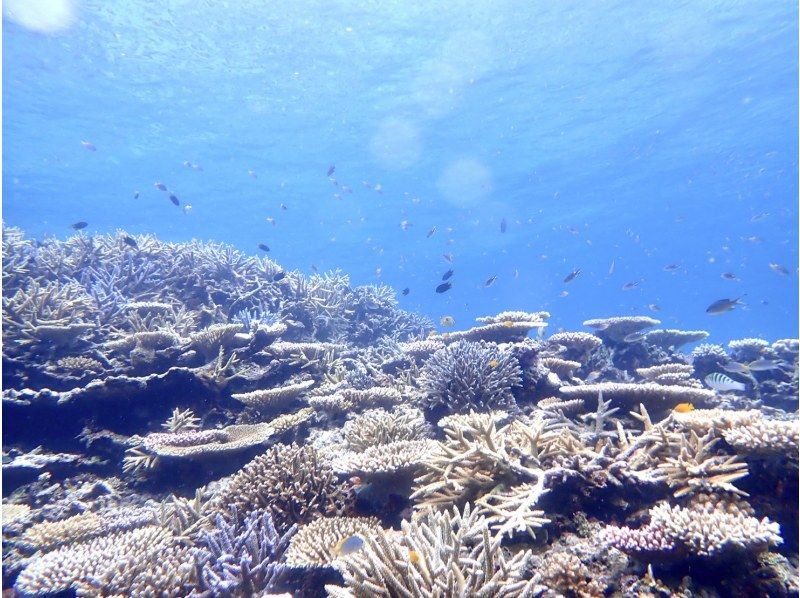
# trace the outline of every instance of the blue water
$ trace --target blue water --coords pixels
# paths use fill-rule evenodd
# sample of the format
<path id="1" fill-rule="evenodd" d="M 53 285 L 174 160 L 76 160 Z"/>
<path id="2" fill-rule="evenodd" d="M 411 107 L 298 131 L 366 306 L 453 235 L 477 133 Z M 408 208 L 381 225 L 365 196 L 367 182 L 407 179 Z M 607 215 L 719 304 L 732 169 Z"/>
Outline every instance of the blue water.
<path id="1" fill-rule="evenodd" d="M 212 1 L 119 2 L 50 0 L 50 4 L 72 6 L 73 15 L 59 31 L 39 32 L 6 15 L 3 24 L 3 219 L 35 236 L 68 236 L 73 221 L 89 221 L 88 233 L 153 233 L 164 240 L 214 239 L 255 254 L 264 242 L 281 265 L 305 271 L 342 268 L 355 284 L 380 282 L 411 290 L 400 305 L 435 318 L 450 314 L 463 329 L 476 317 L 507 309 L 550 310 L 552 328 L 578 329 L 585 318 L 641 313 L 660 318 L 666 327 L 709 330 L 715 343 L 752 335 L 773 339 L 798 335 L 798 13 L 792 2 L 463 2 L 431 3 L 343 1 L 310 2 Z M 704 312 L 710 302 L 745 295 L 746 307 L 713 318 Z M 455 269 L 454 288 L 441 296 L 433 291 L 447 267 Z M 162 180 L 192 211 L 186 215 L 153 185 Z M 567 285 L 562 279 L 576 267 L 583 272 Z M 788 268 L 788 277 L 771 270 L 770 262 Z M 674 274 L 662 269 L 673 262 L 681 266 Z M 202 166 L 202 171 L 182 166 L 184 160 Z M 632 291 L 621 290 L 630 281 L 641 281 Z M 333 163 L 335 186 L 325 174 Z M 741 280 L 722 280 L 728 270 Z"/>

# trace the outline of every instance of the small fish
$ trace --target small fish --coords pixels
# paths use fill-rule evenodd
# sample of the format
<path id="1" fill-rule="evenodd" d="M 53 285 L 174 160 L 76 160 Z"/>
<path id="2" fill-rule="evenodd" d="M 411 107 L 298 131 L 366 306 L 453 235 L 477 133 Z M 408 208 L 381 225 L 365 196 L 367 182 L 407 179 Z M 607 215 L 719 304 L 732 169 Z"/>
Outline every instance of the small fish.
<path id="1" fill-rule="evenodd" d="M 371 189 L 372 187 L 372 185 L 367 181 L 362 181 L 362 185 L 366 188 Z"/>
<path id="2" fill-rule="evenodd" d="M 577 228 L 573 226 L 568 226 L 570 227 L 567 227 L 568 232 L 573 235 L 577 235 L 579 234 L 579 230 Z"/>
<path id="3" fill-rule="evenodd" d="M 275 226 L 276 222 L 275 218 L 273 217 L 266 217 L 265 220 L 273 226 Z"/>
<path id="4" fill-rule="evenodd" d="M 192 165 L 190 161 L 183 161 L 181 165 L 187 168 L 191 168 L 191 164 Z"/>
<path id="5" fill-rule="evenodd" d="M 155 182 L 154 185 L 154 187 L 161 191 L 167 191 L 167 188 L 165 184 L 161 182 Z"/>
<path id="6" fill-rule="evenodd" d="M 752 243 L 758 244 L 762 242 L 763 242 L 763 238 L 759 236 L 755 235 L 750 235 L 752 236 L 745 237 L 744 240 L 745 240 Z"/>
<path id="7" fill-rule="evenodd" d="M 711 315 L 717 315 L 731 311 L 738 305 L 742 305 L 741 299 L 744 295 L 742 297 L 731 299 L 721 299 L 714 302 L 706 309 L 706 312 Z"/>
<path id="8" fill-rule="evenodd" d="M 563 281 L 564 283 L 568 283 L 575 279 L 581 272 L 581 268 L 576 268 L 565 277 Z"/>
<path id="9" fill-rule="evenodd" d="M 653 303 L 649 304 L 648 305 L 648 309 L 653 312 L 657 312 L 661 311 L 661 309 L 657 304 Z"/>
<path id="10" fill-rule="evenodd" d="M 559 297 L 564 298 L 568 296 L 569 294 L 570 293 L 566 290 L 563 290 L 559 293 Z"/>
<path id="11" fill-rule="evenodd" d="M 272 279 L 275 283 L 285 278 L 287 275 L 286 271 L 279 271 L 273 275 Z"/>
<path id="12" fill-rule="evenodd" d="M 441 281 L 445 281 L 452 277 L 452 276 L 454 272 L 451 268 L 442 275 Z"/>
<path id="13" fill-rule="evenodd" d="M 412 226 L 414 226 L 408 220 L 404 220 L 400 222 L 400 228 L 403 230 L 407 230 Z"/>
<path id="14" fill-rule="evenodd" d="M 766 219 L 770 214 L 767 212 L 762 212 L 752 216 L 749 221 L 754 223 L 762 221 Z"/>
<path id="15" fill-rule="evenodd" d="M 419 552 L 413 549 L 408 549 L 408 558 L 410 563 L 412 564 L 416 564 L 419 562 L 420 558 Z"/>
<path id="16" fill-rule="evenodd" d="M 380 278 L 382 273 L 382 269 L 381 266 L 377 266 L 375 270 L 375 276 L 378 278 Z"/>
<path id="17" fill-rule="evenodd" d="M 675 406 L 673 410 L 679 413 L 687 413 L 695 410 L 694 404 L 686 402 L 687 403 L 680 403 Z"/>
<path id="18" fill-rule="evenodd" d="M 250 177 L 254 179 L 257 179 L 257 174 L 252 170 L 248 170 L 247 172 Z"/>
<path id="19" fill-rule="evenodd" d="M 624 336 L 623 341 L 627 343 L 638 342 L 644 340 L 646 333 L 642 332 L 635 332 Z"/>
<path id="20" fill-rule="evenodd" d="M 281 203 L 280 205 L 280 209 L 287 212 L 288 208 L 285 204 Z"/>
<path id="21" fill-rule="evenodd" d="M 705 383 L 712 389 L 719 392 L 734 391 L 744 391 L 746 388 L 745 384 L 736 381 L 721 373 L 717 372 L 707 375 L 704 379 Z"/>
<path id="22" fill-rule="evenodd" d="M 676 263 L 670 263 L 672 264 L 665 265 L 662 269 L 667 272 L 674 272 L 680 269 L 681 268 L 680 264 Z"/>
<path id="23" fill-rule="evenodd" d="M 353 554 L 362 550 L 365 544 L 364 539 L 360 536 L 355 534 L 345 538 L 334 547 L 334 551 L 337 555 L 342 556 Z"/>
<path id="24" fill-rule="evenodd" d="M 135 239 L 130 236 L 126 235 L 122 236 L 122 241 L 127 245 L 133 248 L 138 248 L 138 245 Z"/>
<path id="25" fill-rule="evenodd" d="M 94 152 L 98 150 L 96 147 L 92 142 L 83 140 L 80 143 L 86 150 Z"/>
<path id="26" fill-rule="evenodd" d="M 518 269 L 514 269 L 513 276 L 516 280 L 519 276 L 519 272 Z"/>
<path id="27" fill-rule="evenodd" d="M 199 171 L 203 171 L 203 167 L 200 165 L 196 163 L 192 163 L 190 167 L 192 170 Z"/>
<path id="28" fill-rule="evenodd" d="M 170 192 L 169 197 L 170 201 L 176 206 L 180 206 L 180 202 L 178 198 L 175 194 L 171 193 Z"/>
<path id="29" fill-rule="evenodd" d="M 382 193 L 382 186 L 380 183 L 373 185 L 373 190 L 379 193 Z"/>
<path id="30" fill-rule="evenodd" d="M 621 288 L 621 290 L 626 291 L 632 290 L 633 289 L 639 286 L 640 282 L 641 281 L 630 281 L 632 282 L 625 283 Z"/>
<path id="31" fill-rule="evenodd" d="M 259 249 L 265 252 L 269 252 L 270 251 L 270 247 L 263 243 L 259 243 L 258 246 Z"/>
<path id="32" fill-rule="evenodd" d="M 353 193 L 353 189 L 350 187 L 346 185 L 342 185 L 341 188 L 342 192 L 346 193 L 351 194 Z"/>
<path id="33" fill-rule="evenodd" d="M 186 215 L 187 215 L 192 211 L 193 207 L 191 204 L 185 204 L 182 209 L 183 213 Z"/>
<path id="34" fill-rule="evenodd" d="M 455 325 L 455 321 L 453 317 L 448 315 L 440 317 L 440 322 L 439 322 L 441 326 L 447 327 L 451 327 Z"/>
<path id="35" fill-rule="evenodd" d="M 75 230 L 81 230 L 87 227 L 88 223 L 84 221 L 80 221 L 71 225 L 71 228 Z"/>
<path id="36" fill-rule="evenodd" d="M 602 372 L 599 370 L 595 370 L 591 372 L 590 372 L 586 378 L 584 382 L 588 384 L 593 382 L 597 380 L 602 376 Z"/>
<path id="37" fill-rule="evenodd" d="M 486 280 L 484 286 L 486 287 L 490 287 L 496 281 L 497 277 L 496 275 L 493 275 Z"/>
<path id="38" fill-rule="evenodd" d="M 608 274 L 611 275 L 614 273 L 615 269 L 615 260 L 612 260 L 612 261 L 609 268 Z"/>
<path id="39" fill-rule="evenodd" d="M 313 272 L 318 273 L 319 270 L 318 269 L 313 263 L 310 267 Z"/>
<path id="40" fill-rule="evenodd" d="M 427 232 L 426 237 L 426 238 L 430 238 L 431 237 L 435 234 L 437 229 L 436 226 L 434 226 Z"/>
<path id="41" fill-rule="evenodd" d="M 781 275 L 788 276 L 789 274 L 789 270 L 781 264 L 775 263 L 770 263 L 769 266 L 773 271 Z"/>
<path id="42" fill-rule="evenodd" d="M 758 372 L 779 369 L 788 365 L 786 362 L 761 358 L 748 364 L 749 370 Z"/>
<path id="43" fill-rule="evenodd" d="M 407 296 L 410 292 L 410 288 L 408 286 L 401 291 L 401 293 L 403 296 Z"/>
<path id="44" fill-rule="evenodd" d="M 721 278 L 725 280 L 732 281 L 740 281 L 740 280 L 736 275 L 735 273 L 731 272 L 725 272 L 721 274 Z"/>
<path id="45" fill-rule="evenodd" d="M 748 365 L 740 363 L 735 361 L 732 361 L 721 366 L 724 370 L 730 373 L 737 374 L 749 375 L 750 369 Z"/>
<path id="46" fill-rule="evenodd" d="M 444 253 L 446 254 L 443 254 L 443 258 L 449 263 L 453 263 L 454 258 L 453 254 L 448 253 Z"/>
<path id="47" fill-rule="evenodd" d="M 326 174 L 327 177 L 331 177 L 334 173 L 336 168 L 334 164 L 330 164 L 328 168 Z"/>
<path id="48" fill-rule="evenodd" d="M 140 195 L 140 193 L 137 189 L 135 192 L 134 190 L 133 197 L 134 199 L 138 199 Z"/>
<path id="49" fill-rule="evenodd" d="M 500 364 L 499 360 L 495 359 L 491 359 L 487 364 L 490 368 L 494 369 L 497 368 Z"/>
<path id="50" fill-rule="evenodd" d="M 505 233 L 507 230 L 507 222 L 505 218 L 503 218 L 500 223 L 500 231 L 501 233 Z"/>
<path id="51" fill-rule="evenodd" d="M 444 282 L 436 287 L 435 292 L 440 294 L 448 291 L 452 288 L 453 284 L 450 282 Z"/>

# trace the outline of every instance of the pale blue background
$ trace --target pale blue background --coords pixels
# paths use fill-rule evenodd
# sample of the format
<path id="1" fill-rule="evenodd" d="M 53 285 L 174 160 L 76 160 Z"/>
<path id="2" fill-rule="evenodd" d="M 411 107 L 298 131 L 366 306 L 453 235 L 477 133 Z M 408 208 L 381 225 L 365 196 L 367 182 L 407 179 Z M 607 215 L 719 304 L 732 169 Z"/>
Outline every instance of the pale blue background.
<path id="1" fill-rule="evenodd" d="M 709 330 L 717 343 L 744 336 L 784 337 L 797 335 L 797 85 L 797 3 L 778 1 L 726 2 L 569 1 L 565 2 L 164 1 L 79 2 L 72 27 L 55 35 L 32 32 L 5 18 L 3 42 L 3 218 L 36 236 L 66 236 L 73 221 L 89 220 L 89 232 L 155 233 L 164 240 L 215 239 L 254 253 L 261 241 L 284 266 L 301 270 L 341 268 L 357 283 L 383 282 L 412 291 L 400 304 L 436 318 L 449 313 L 464 328 L 476 317 L 505 309 L 550 310 L 553 329 L 578 329 L 585 318 L 634 313 L 659 316 L 666 326 Z M 749 307 L 714 318 L 704 312 L 712 301 L 745 293 Z M 442 296 L 432 292 L 447 265 L 441 254 L 454 254 L 454 289 Z M 193 211 L 187 216 L 152 185 L 163 180 Z M 338 182 L 354 189 L 344 194 L 324 176 L 332 162 Z M 567 286 L 561 281 L 576 266 L 583 273 Z M 770 261 L 790 269 L 788 278 L 771 271 Z M 674 261 L 683 267 L 673 275 L 661 269 Z M 737 273 L 740 283 L 720 279 L 724 271 Z M 187 160 L 201 164 L 202 173 L 181 166 Z M 627 293 L 620 287 L 631 280 L 643 281 Z M 383 186 L 380 194 L 363 186 L 362 181 Z M 96 153 L 83 149 L 81 139 L 97 145 Z M 491 274 L 499 278 L 490 289 L 482 285 Z M 646 308 L 652 302 L 664 309 L 655 315 Z M 508 232 L 498 231 L 501 218 L 508 220 Z"/>

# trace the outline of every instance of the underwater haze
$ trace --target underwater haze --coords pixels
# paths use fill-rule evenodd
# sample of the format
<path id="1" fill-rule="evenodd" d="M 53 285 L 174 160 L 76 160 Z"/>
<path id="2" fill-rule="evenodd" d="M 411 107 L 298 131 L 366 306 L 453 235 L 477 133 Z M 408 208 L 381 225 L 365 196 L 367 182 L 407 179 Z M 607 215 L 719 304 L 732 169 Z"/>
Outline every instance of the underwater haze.
<path id="1" fill-rule="evenodd" d="M 798 6 L 790 2 L 501 1 L 5 0 L 3 25 L 2 408 L 2 597 L 113 596 L 181 598 L 517 598 L 671 596 L 799 598 L 800 460 L 798 297 Z"/>
<path id="2" fill-rule="evenodd" d="M 786 2 L 371 2 L 60 1 L 29 3 L 6 1 L 3 28 L 3 219 L 35 238 L 69 236 L 76 221 L 89 223 L 83 233 L 155 234 L 162 241 L 215 240 L 256 255 L 262 243 L 281 266 L 302 271 L 342 269 L 354 284 L 385 283 L 397 289 L 401 308 L 469 327 L 474 318 L 507 309 L 548 310 L 551 330 L 578 329 L 585 319 L 613 315 L 651 315 L 670 328 L 709 330 L 714 343 L 742 337 L 796 337 L 798 325 L 798 24 L 796 3 Z M 742 298 L 743 305 L 714 317 L 705 311 L 716 300 Z M 446 270 L 453 269 L 451 290 L 435 292 Z"/>

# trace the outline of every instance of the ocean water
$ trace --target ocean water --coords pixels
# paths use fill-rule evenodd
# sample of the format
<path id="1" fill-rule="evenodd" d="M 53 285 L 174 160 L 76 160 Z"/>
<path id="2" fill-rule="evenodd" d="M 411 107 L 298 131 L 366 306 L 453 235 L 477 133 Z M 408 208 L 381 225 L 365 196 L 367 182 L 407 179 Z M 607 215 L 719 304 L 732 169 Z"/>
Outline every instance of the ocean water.
<path id="1" fill-rule="evenodd" d="M 798 327 L 798 29 L 797 6 L 788 2 L 533 2 L 272 2 L 113 2 L 56 0 L 30 3 L 6 2 L 3 27 L 3 220 L 36 238 L 69 236 L 72 222 L 88 221 L 87 233 L 152 233 L 163 241 L 216 240 L 256 255 L 262 242 L 282 266 L 304 272 L 342 269 L 354 284 L 384 283 L 410 292 L 399 304 L 438 320 L 448 314 L 463 328 L 477 317 L 510 308 L 551 311 L 550 330 L 578 329 L 585 318 L 642 313 L 661 319 L 664 327 L 708 330 L 714 343 L 742 337 L 794 338 Z M 741 297 L 746 305 L 714 318 L 704 311 L 714 300 Z M 453 289 L 440 295 L 433 291 L 446 269 L 453 268 Z M 163 182 L 182 202 L 175 208 L 154 182 Z M 579 277 L 565 285 L 564 277 L 579 267 Z"/>
<path id="2" fill-rule="evenodd" d="M 798 6 L 789 2 L 453 1 L 6 0 L 3 5 L 2 573 L 3 597 L 63 596 L 369 598 L 373 596 L 467 597 L 622 596 L 793 597 L 800 596 L 798 341 Z"/>

